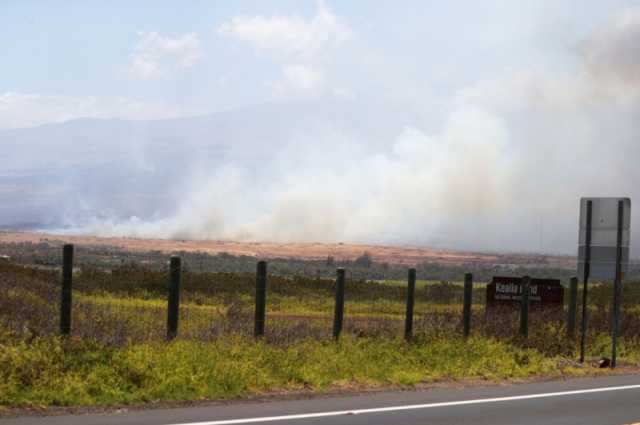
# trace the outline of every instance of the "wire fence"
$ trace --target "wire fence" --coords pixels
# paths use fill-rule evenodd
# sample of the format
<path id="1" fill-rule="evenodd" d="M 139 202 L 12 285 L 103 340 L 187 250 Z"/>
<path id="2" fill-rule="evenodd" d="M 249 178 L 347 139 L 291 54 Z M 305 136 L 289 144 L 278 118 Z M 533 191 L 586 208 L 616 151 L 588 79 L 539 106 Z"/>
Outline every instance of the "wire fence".
<path id="1" fill-rule="evenodd" d="M 165 270 L 151 270 L 140 265 L 128 264 L 108 270 L 86 267 L 74 268 L 73 279 L 70 337 L 97 341 L 110 345 L 179 339 L 210 341 L 231 336 L 252 337 L 256 335 L 256 274 L 191 272 L 187 263 L 179 275 L 179 302 L 177 306 L 177 331 L 172 335 L 170 327 L 169 289 L 174 278 L 168 263 Z M 344 319 L 336 317 L 336 302 L 339 289 L 335 279 L 275 276 L 267 276 L 264 322 L 264 334 L 258 336 L 273 344 L 288 344 L 303 339 L 329 340 L 336 337 L 336 324 L 339 319 L 340 334 L 371 338 L 416 338 L 463 335 L 465 290 L 462 283 L 417 281 L 415 285 L 410 335 L 407 335 L 407 304 L 409 293 L 407 281 L 368 281 L 366 275 L 347 272 L 344 287 Z M 0 265 L 0 315 L 4 329 L 22 338 L 59 334 L 62 330 L 60 301 L 62 296 L 60 270 L 36 268 L 4 263 Z M 470 292 L 471 306 L 469 313 L 472 334 L 517 342 L 553 354 L 575 353 L 577 337 L 568 337 L 568 314 L 569 296 L 564 296 L 564 303 L 551 308 L 539 308 L 532 302 L 528 308 L 527 335 L 523 335 L 521 303 L 488 307 L 486 303 L 486 283 L 474 283 Z M 595 284 L 589 286 L 588 321 L 588 344 L 601 343 L 602 336 L 611 332 L 613 288 L 611 284 Z M 620 337 L 630 344 L 640 345 L 640 284 L 626 282 L 623 288 L 623 301 L 620 316 Z M 582 296 L 579 290 L 576 302 L 580 306 Z"/>

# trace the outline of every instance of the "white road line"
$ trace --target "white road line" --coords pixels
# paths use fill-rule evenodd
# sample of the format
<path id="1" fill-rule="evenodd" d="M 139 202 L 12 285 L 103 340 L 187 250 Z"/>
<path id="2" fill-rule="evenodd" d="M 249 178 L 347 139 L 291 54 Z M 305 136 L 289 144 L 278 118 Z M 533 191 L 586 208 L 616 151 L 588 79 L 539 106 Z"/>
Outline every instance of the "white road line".
<path id="1" fill-rule="evenodd" d="M 576 395 L 627 390 L 640 389 L 640 385 L 629 385 L 625 386 L 620 386 L 588 389 L 525 395 L 458 401 L 421 404 L 352 410 L 335 411 L 277 416 L 225 420 L 202 422 L 196 422 L 177 424 L 172 425 L 228 425 L 283 421 L 298 419 L 305 419 L 338 416 L 390 412 L 445 407 L 514 401 Z"/>

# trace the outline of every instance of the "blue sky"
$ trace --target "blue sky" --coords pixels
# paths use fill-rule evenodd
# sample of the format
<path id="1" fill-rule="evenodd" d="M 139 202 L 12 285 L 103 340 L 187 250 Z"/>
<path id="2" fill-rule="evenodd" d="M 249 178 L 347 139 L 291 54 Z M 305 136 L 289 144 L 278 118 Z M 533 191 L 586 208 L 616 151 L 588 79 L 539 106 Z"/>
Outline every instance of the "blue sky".
<path id="1" fill-rule="evenodd" d="M 412 103 L 416 96 L 451 95 L 457 90 L 511 69 L 547 69 L 554 73 L 569 72 L 573 65 L 573 52 L 587 34 L 612 16 L 638 4 L 624 1 L 454 1 L 450 2 L 428 1 L 383 2 L 361 1 L 135 1 L 72 1 L 56 2 L 3 0 L 0 6 L 0 50 L 3 64 L 0 70 L 0 95 L 10 93 L 33 97 L 14 107 L 5 97 L 5 109 L 0 111 L 0 128 L 21 127 L 85 115 L 148 118 L 205 113 L 283 99 L 331 96 L 372 97 Z M 157 69 L 146 74 L 132 63 L 145 55 Z M 27 112 L 34 107 L 33 119 L 20 117 L 17 111 Z M 293 48 L 296 36 L 308 36 L 308 40 Z M 136 106 L 122 108 L 122 101 Z M 57 100 L 56 108 L 45 105 Z"/>

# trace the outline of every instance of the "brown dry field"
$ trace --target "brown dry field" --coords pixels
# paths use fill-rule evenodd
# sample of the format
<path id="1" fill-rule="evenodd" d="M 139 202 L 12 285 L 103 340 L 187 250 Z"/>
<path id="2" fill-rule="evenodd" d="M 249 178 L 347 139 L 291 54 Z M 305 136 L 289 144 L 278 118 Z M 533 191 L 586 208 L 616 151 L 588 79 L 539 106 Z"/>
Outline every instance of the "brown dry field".
<path id="1" fill-rule="evenodd" d="M 500 253 L 489 253 L 462 251 L 409 246 L 393 246 L 343 243 L 290 243 L 242 242 L 215 240 L 201 241 L 86 236 L 50 234 L 37 232 L 10 232 L 2 231 L 0 235 L 0 243 L 32 242 L 33 243 L 46 242 L 52 245 L 61 245 L 65 243 L 72 243 L 81 246 L 111 246 L 130 251 L 146 252 L 155 250 L 170 253 L 179 251 L 208 253 L 213 255 L 224 252 L 234 255 L 245 255 L 263 259 L 284 258 L 291 258 L 307 260 L 324 260 L 330 255 L 339 260 L 353 260 L 366 251 L 378 262 L 412 266 L 426 261 L 444 264 L 457 265 L 473 263 L 479 264 L 528 265 L 567 268 L 575 267 L 575 258 L 568 256 L 557 256 L 534 254 Z"/>

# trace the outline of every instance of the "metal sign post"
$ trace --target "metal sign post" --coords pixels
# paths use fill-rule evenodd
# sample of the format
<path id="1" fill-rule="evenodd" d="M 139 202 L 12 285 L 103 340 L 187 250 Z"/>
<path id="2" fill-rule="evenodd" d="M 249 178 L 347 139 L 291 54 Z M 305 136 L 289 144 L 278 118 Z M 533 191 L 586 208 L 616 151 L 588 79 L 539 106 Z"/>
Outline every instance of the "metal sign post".
<path id="1" fill-rule="evenodd" d="M 618 221 L 617 236 L 616 259 L 616 273 L 614 281 L 613 308 L 612 344 L 612 351 L 611 368 L 616 368 L 617 348 L 617 338 L 619 330 L 619 314 L 621 297 L 622 281 L 622 241 L 623 231 L 624 209 L 624 202 L 619 200 L 618 207 Z"/>
<path id="2" fill-rule="evenodd" d="M 586 204 L 586 224 L 584 258 L 585 259 L 583 271 L 583 295 L 582 310 L 581 333 L 580 358 L 580 363 L 584 363 L 587 326 L 587 306 L 588 284 L 591 261 L 591 247 L 592 225 L 592 205 L 593 203 L 590 199 Z"/>
<path id="3" fill-rule="evenodd" d="M 580 357 L 580 361 L 584 363 L 588 315 L 587 300 L 589 279 L 593 279 L 614 282 L 612 325 L 612 357 L 611 366 L 615 368 L 617 351 L 617 338 L 619 330 L 619 313 L 621 298 L 622 278 L 628 267 L 630 240 L 630 217 L 631 203 L 629 198 L 581 198 L 579 247 L 578 262 L 578 275 L 583 277 L 583 292 Z"/>

